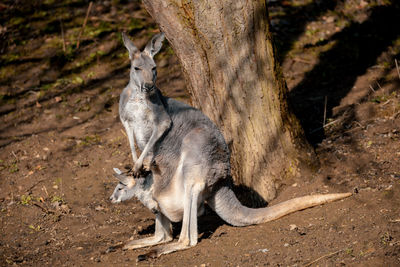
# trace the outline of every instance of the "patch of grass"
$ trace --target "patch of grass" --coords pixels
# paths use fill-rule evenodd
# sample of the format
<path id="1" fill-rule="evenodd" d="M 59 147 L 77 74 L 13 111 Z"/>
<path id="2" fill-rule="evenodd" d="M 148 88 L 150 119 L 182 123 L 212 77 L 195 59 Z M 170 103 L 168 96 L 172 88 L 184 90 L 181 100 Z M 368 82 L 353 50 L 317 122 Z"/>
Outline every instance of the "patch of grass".
<path id="1" fill-rule="evenodd" d="M 131 18 L 128 25 L 128 29 L 131 33 L 131 31 L 138 30 L 144 28 L 145 24 L 146 23 L 142 20 L 132 17 Z"/>
<path id="2" fill-rule="evenodd" d="M 44 11 L 35 11 L 35 12 L 32 16 L 32 18 L 45 18 L 47 16 L 47 12 L 43 10 Z"/>
<path id="3" fill-rule="evenodd" d="M 13 161 L 8 167 L 10 173 L 15 173 L 19 171 L 19 169 L 16 161 Z"/>
<path id="4" fill-rule="evenodd" d="M 104 51 L 100 50 L 97 51 L 92 53 L 87 57 L 83 60 L 79 62 L 78 62 L 74 65 L 79 68 L 90 64 L 91 63 L 98 57 L 100 57 L 106 54 Z"/>
<path id="5" fill-rule="evenodd" d="M 119 150 L 114 150 L 116 151 L 112 152 L 112 156 L 120 155 L 123 153 Z"/>
<path id="6" fill-rule="evenodd" d="M 80 139 L 79 146 L 87 146 L 91 145 L 100 144 L 101 142 L 101 137 L 96 134 L 94 135 L 90 135 Z"/>
<path id="7" fill-rule="evenodd" d="M 78 111 L 83 112 L 81 111 L 86 112 L 90 111 L 91 107 L 89 104 L 85 104 L 87 105 L 84 105 L 78 109 L 80 110 Z"/>
<path id="8" fill-rule="evenodd" d="M 33 225 L 29 225 L 29 228 L 35 231 L 36 232 L 38 232 L 42 230 L 41 226 L 39 225 L 36 226 L 36 227 Z M 33 233 L 32 231 L 31 233 Z"/>
<path id="9" fill-rule="evenodd" d="M 4 64 L 6 64 L 14 62 L 18 60 L 19 58 L 20 60 L 20 55 L 15 53 L 7 53 L 9 54 L 2 55 L 1 58 L 1 62 Z"/>
<path id="10" fill-rule="evenodd" d="M 352 248 L 347 248 L 345 251 L 346 254 L 350 256 L 354 257 L 353 252 L 354 252 Z"/>
<path id="11" fill-rule="evenodd" d="M 9 24 L 13 26 L 16 26 L 23 23 L 24 21 L 25 23 L 25 18 L 21 17 L 14 17 L 9 20 Z"/>
<path id="12" fill-rule="evenodd" d="M 15 72 L 15 66 L 3 66 L 5 67 L 1 67 L 0 72 L 0 80 L 5 80 L 9 77 L 13 76 Z"/>
<path id="13" fill-rule="evenodd" d="M 393 240 L 393 237 L 387 232 L 385 232 L 380 238 L 381 243 L 384 245 L 388 245 L 391 240 Z"/>
<path id="14" fill-rule="evenodd" d="M 95 25 L 87 25 L 85 29 L 84 34 L 90 37 L 94 38 L 96 37 L 100 37 L 107 33 L 112 32 L 114 29 L 111 24 L 107 22 L 101 21 L 101 22 Z"/>
<path id="15" fill-rule="evenodd" d="M 382 95 L 380 96 L 376 96 L 372 99 L 370 101 L 372 102 L 379 103 L 387 101 L 387 97 L 386 95 Z"/>
<path id="16" fill-rule="evenodd" d="M 51 202 L 54 203 L 59 203 L 64 204 L 65 202 L 65 200 L 60 196 L 54 195 L 53 197 L 52 195 Z"/>
<path id="17" fill-rule="evenodd" d="M 90 79 L 94 77 L 95 75 L 96 74 L 92 71 L 91 70 L 88 74 L 87 72 L 87 76 L 86 74 L 87 78 L 89 78 Z"/>
<path id="18" fill-rule="evenodd" d="M 54 183 L 57 184 L 62 184 L 62 178 L 58 177 L 59 178 L 56 178 Z"/>
<path id="19" fill-rule="evenodd" d="M 76 76 L 71 80 L 73 84 L 77 84 L 80 85 L 84 83 L 84 81 L 80 76 Z"/>
<path id="20" fill-rule="evenodd" d="M 25 205 L 32 205 L 32 197 L 29 195 L 22 195 L 21 197 L 20 204 Z"/>
<path id="21" fill-rule="evenodd" d="M 312 36 L 319 32 L 319 29 L 310 29 L 306 30 L 305 34 L 310 37 L 311 36 Z"/>

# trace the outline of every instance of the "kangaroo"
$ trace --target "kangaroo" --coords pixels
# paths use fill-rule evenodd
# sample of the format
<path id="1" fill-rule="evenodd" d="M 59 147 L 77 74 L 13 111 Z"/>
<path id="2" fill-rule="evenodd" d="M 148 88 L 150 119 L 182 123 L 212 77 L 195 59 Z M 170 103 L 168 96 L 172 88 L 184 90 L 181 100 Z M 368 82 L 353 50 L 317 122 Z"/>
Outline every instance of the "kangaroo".
<path id="1" fill-rule="evenodd" d="M 130 145 L 134 165 L 133 174 L 138 177 L 143 167 L 144 159 L 147 163 L 152 161 L 152 152 L 155 144 L 158 140 L 171 126 L 171 119 L 165 109 L 165 104 L 159 90 L 155 85 L 157 74 L 156 69 L 156 65 L 153 58 L 160 50 L 164 39 L 164 33 L 156 34 L 147 45 L 141 54 L 131 40 L 122 32 L 123 42 L 129 53 L 129 57 L 131 61 L 130 80 L 128 84 L 120 95 L 119 108 L 120 119 L 126 131 Z M 139 158 L 137 158 L 135 147 L 135 140 L 138 147 L 142 152 Z"/>
<path id="2" fill-rule="evenodd" d="M 176 251 L 187 249 L 196 245 L 198 241 L 197 217 L 203 213 L 203 203 L 207 204 L 225 221 L 234 226 L 244 226 L 263 223 L 274 220 L 293 212 L 343 198 L 349 197 L 352 193 L 345 193 L 305 196 L 289 200 L 270 207 L 256 209 L 245 207 L 239 202 L 231 188 L 232 182 L 230 166 L 230 152 L 222 134 L 213 122 L 199 110 L 171 98 L 164 97 L 154 85 L 156 79 L 153 56 L 149 51 L 158 52 L 161 47 L 163 35 L 159 34 L 154 37 L 141 53 L 125 35 L 124 42 L 129 51 L 132 63 L 129 85 L 125 88 L 120 102 L 124 126 L 138 138 L 139 149 L 143 148 L 136 171 L 142 168 L 140 158 L 151 150 L 151 163 L 149 167 L 151 174 L 144 178 L 138 178 L 121 173 L 118 169 L 114 169 L 120 182 L 111 197 L 116 202 L 128 199 L 134 196 L 138 197 L 145 206 L 153 210 L 155 214 L 155 234 L 151 237 L 131 241 L 124 245 L 123 249 L 133 249 L 162 244 L 172 241 L 171 222 L 182 222 L 181 232 L 178 240 L 155 248 L 143 255 L 139 256 L 139 260 L 155 257 Z M 157 108 L 140 108 L 135 99 L 135 94 L 143 99 L 154 99 L 149 106 L 153 105 Z M 138 87 L 143 83 L 140 79 L 145 72 L 154 75 L 149 80 L 153 81 L 152 90 L 146 90 L 150 86 Z M 146 135 L 141 134 L 133 127 L 134 123 L 141 130 L 146 129 Z M 136 68 L 140 68 L 142 75 L 138 74 Z M 129 101 L 125 100 L 129 96 Z"/>

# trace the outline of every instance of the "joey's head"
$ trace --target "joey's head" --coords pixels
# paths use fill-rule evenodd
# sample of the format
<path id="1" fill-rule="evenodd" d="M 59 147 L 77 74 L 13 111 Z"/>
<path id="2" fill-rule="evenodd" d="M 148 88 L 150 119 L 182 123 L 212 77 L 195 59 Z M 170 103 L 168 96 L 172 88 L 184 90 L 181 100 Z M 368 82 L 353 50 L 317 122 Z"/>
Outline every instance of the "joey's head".
<path id="1" fill-rule="evenodd" d="M 131 199 L 135 194 L 135 190 L 133 188 L 129 188 L 129 187 L 121 183 L 119 183 L 115 188 L 111 196 L 110 197 L 111 202 L 114 203 L 118 203 L 127 200 Z"/>
<path id="2" fill-rule="evenodd" d="M 137 48 L 125 33 L 122 33 L 122 38 L 125 46 L 129 52 L 129 57 L 131 61 L 130 80 L 130 85 L 137 88 L 143 92 L 150 92 L 154 89 L 157 76 L 156 65 L 154 60 L 154 56 L 160 51 L 164 38 L 164 34 L 160 33 L 156 35 L 151 39 L 142 52 Z"/>
<path id="3" fill-rule="evenodd" d="M 128 176 L 122 173 L 119 169 L 115 168 L 114 169 L 115 173 L 112 175 L 119 180 L 119 183 L 114 190 L 114 191 L 110 197 L 111 202 L 114 203 L 118 203 L 132 198 L 137 192 L 140 183 L 138 184 L 132 176 Z"/>

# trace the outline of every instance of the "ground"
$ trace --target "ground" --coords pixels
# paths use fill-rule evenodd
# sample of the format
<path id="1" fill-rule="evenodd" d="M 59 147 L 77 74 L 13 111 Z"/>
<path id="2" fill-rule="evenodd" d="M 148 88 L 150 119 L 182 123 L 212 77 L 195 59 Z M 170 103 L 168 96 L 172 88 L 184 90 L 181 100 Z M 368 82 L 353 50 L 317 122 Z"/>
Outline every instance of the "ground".
<path id="1" fill-rule="evenodd" d="M 42 266 L 46 265 L 87 266 L 132 266 L 339 266 L 400 266 L 400 75 L 396 60 L 400 58 L 400 29 L 398 25 L 399 4 L 389 0 L 297 1 L 269 1 L 269 15 L 278 53 L 290 92 L 289 98 L 294 111 L 303 125 L 308 141 L 314 146 L 319 163 L 318 167 L 295 180 L 286 182 L 280 189 L 278 197 L 270 205 L 298 196 L 317 193 L 354 191 L 353 197 L 298 212 L 269 223 L 241 228 L 229 226 L 210 211 L 199 219 L 200 240 L 196 247 L 145 262 L 136 263 L 137 256 L 148 250 L 106 252 L 109 246 L 150 235 L 154 230 L 154 215 L 135 200 L 113 205 L 108 199 L 116 184 L 111 168 L 132 164 L 127 139 L 118 117 L 119 94 L 128 81 L 129 60 L 118 32 L 127 31 L 141 48 L 158 28 L 137 1 L 96 1 L 90 9 L 86 26 L 82 27 L 90 2 L 80 0 L 48 1 L 3 1 L 0 5 L 0 150 L 0 265 Z M 189 102 L 179 64 L 171 48 L 166 45 L 157 57 L 159 78 L 157 83 L 165 95 Z M 179 235 L 180 225 L 174 226 L 175 238 Z"/>

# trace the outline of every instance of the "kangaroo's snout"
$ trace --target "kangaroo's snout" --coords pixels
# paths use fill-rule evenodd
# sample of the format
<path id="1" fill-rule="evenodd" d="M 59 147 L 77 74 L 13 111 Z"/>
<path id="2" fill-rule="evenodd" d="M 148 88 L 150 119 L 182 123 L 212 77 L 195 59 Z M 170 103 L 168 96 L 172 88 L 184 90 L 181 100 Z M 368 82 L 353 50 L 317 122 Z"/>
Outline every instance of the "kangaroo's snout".
<path id="1" fill-rule="evenodd" d="M 145 92 L 149 92 L 153 90 L 154 88 L 154 83 L 152 82 L 150 83 L 146 82 L 148 83 L 144 83 L 143 88 L 143 89 Z"/>

